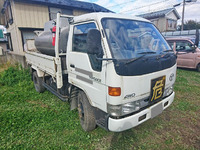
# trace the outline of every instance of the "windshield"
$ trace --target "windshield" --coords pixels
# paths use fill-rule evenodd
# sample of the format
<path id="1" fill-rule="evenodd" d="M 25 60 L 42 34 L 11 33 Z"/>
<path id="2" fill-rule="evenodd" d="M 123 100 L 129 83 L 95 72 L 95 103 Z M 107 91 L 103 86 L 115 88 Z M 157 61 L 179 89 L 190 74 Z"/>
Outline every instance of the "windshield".
<path id="1" fill-rule="evenodd" d="M 113 58 L 120 59 L 128 59 L 137 58 L 144 54 L 147 55 L 161 54 L 162 52 L 166 52 L 171 49 L 165 40 L 161 35 L 153 24 L 145 22 L 131 20 L 119 19 L 109 18 L 105 18 L 103 19 L 102 20 L 102 24 L 108 40 Z"/>

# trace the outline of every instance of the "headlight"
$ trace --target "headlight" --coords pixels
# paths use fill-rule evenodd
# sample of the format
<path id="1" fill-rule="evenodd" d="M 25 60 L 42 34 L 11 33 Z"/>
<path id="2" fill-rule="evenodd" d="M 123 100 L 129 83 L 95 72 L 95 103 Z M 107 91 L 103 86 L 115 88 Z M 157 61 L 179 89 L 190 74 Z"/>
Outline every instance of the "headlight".
<path id="1" fill-rule="evenodd" d="M 163 96 L 164 97 L 169 96 L 172 92 L 173 94 L 174 88 L 173 84 L 171 87 L 165 89 Z"/>
<path id="2" fill-rule="evenodd" d="M 145 100 L 139 100 L 137 101 L 136 101 L 120 105 L 115 105 L 107 104 L 107 109 L 108 113 L 112 115 L 113 116 L 121 116 L 132 113 L 133 112 L 135 112 L 139 110 L 140 108 L 145 106 L 148 105 L 148 101 L 146 102 L 143 101 Z"/>

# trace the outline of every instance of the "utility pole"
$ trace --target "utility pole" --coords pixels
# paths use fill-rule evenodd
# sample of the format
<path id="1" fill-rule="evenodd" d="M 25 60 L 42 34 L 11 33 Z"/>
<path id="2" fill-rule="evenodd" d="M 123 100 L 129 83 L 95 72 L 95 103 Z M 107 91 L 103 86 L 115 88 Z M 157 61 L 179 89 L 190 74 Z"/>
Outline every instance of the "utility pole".
<path id="1" fill-rule="evenodd" d="M 182 22 L 181 31 L 183 31 L 184 25 L 184 18 L 185 6 L 185 0 L 183 0 L 183 5 L 182 18 Z"/>

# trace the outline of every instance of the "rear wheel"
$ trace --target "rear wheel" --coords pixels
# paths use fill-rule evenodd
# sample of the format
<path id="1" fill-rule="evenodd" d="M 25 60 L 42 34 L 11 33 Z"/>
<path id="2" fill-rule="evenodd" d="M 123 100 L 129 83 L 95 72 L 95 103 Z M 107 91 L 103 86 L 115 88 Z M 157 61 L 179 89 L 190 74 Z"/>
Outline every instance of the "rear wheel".
<path id="1" fill-rule="evenodd" d="M 35 88 L 37 92 L 41 93 L 45 91 L 45 88 L 42 84 L 42 79 L 40 76 L 39 78 L 36 71 L 34 71 L 33 74 L 33 80 Z"/>
<path id="2" fill-rule="evenodd" d="M 80 123 L 82 127 L 85 131 L 91 131 L 95 129 L 96 127 L 95 117 L 94 115 L 93 108 L 90 104 L 87 97 L 84 92 L 80 91 L 78 95 L 78 108 Z"/>
<path id="3" fill-rule="evenodd" d="M 197 67 L 197 71 L 200 72 L 200 64 L 198 64 Z"/>

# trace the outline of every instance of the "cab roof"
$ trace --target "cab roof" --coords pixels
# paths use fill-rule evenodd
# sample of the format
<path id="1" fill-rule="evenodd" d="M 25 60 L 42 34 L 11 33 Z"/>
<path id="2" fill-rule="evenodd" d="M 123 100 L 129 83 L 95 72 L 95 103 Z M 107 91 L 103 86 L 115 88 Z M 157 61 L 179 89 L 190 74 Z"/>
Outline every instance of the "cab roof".
<path id="1" fill-rule="evenodd" d="M 78 16 L 76 16 L 73 18 L 74 22 L 75 23 L 87 21 L 92 20 L 101 20 L 103 18 L 118 18 L 125 19 L 134 20 L 146 22 L 152 23 L 149 20 L 139 17 L 127 15 L 118 14 L 114 13 L 108 13 L 100 12 L 96 13 L 96 12 L 94 13 L 90 13 Z"/>

